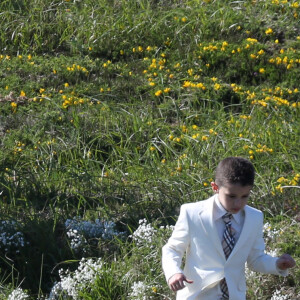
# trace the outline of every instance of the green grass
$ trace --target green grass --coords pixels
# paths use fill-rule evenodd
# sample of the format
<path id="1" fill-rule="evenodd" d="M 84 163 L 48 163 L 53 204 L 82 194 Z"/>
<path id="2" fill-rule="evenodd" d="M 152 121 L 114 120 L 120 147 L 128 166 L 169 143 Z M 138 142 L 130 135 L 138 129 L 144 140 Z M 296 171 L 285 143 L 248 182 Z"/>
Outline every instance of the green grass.
<path id="1" fill-rule="evenodd" d="M 266 219 L 276 228 L 284 227 L 284 234 L 269 242 L 270 249 L 290 253 L 299 264 L 299 252 L 295 246 L 299 243 L 299 83 L 300 57 L 299 4 L 295 1 L 149 1 L 94 1 L 30 0 L 24 1 L 1 1 L 0 8 L 0 170 L 1 220 L 16 220 L 28 244 L 7 249 L 0 243 L 2 298 L 6 299 L 11 291 L 20 285 L 34 299 L 46 297 L 59 277 L 58 269 L 70 267 L 74 272 L 82 257 L 102 257 L 105 263 L 97 281 L 77 288 L 82 294 L 79 299 L 129 299 L 133 284 L 142 281 L 147 299 L 173 299 L 160 270 L 160 249 L 171 233 L 158 227 L 174 224 L 181 204 L 204 199 L 211 195 L 210 183 L 217 163 L 226 156 L 242 156 L 251 160 L 256 168 L 257 176 L 250 204 L 264 211 Z M 86 252 L 72 249 L 64 222 L 78 215 L 87 221 L 104 220 L 116 222 L 116 230 L 126 233 L 109 241 L 102 238 L 87 238 Z M 277 289 L 293 298 L 299 293 L 299 271 L 294 269 L 286 280 L 270 276 L 249 279 L 249 299 L 270 299 Z M 143 247 L 128 238 L 139 227 L 139 220 L 145 218 L 160 234 Z"/>

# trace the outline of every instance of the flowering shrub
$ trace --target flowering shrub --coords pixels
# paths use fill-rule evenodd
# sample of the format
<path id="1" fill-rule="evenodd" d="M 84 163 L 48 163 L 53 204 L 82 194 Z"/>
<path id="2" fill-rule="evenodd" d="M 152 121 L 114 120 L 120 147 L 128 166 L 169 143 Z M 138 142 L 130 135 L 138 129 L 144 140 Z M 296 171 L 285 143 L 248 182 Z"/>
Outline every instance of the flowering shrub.
<path id="1" fill-rule="evenodd" d="M 72 249 L 76 252 L 82 251 L 86 253 L 89 245 L 96 245 L 99 239 L 107 240 L 111 240 L 115 236 L 122 236 L 123 234 L 122 232 L 118 232 L 115 228 L 115 223 L 110 221 L 109 222 L 98 219 L 94 221 L 88 221 L 82 220 L 79 218 L 75 217 L 72 219 L 67 219 L 65 223 L 65 227 L 67 231 L 67 235 L 70 241 L 70 245 Z"/>
<path id="2" fill-rule="evenodd" d="M 11 292 L 8 296 L 7 300 L 24 300 L 29 299 L 29 295 L 24 291 L 21 288 L 17 288 Z"/>
<path id="3" fill-rule="evenodd" d="M 252 160 L 258 175 L 250 204 L 264 211 L 270 223 L 265 224 L 266 252 L 273 254 L 290 253 L 299 262 L 299 197 L 300 167 L 298 158 L 299 148 L 299 83 L 300 69 L 299 0 L 234 1 L 190 0 L 161 1 L 57 0 L 31 0 L 27 6 L 21 1 L 0 1 L 0 75 L 0 192 L 2 213 L 23 218 L 24 230 L 10 221 L 0 224 L 1 273 L 13 276 L 2 275 L 0 285 L 16 285 L 16 275 L 31 295 L 48 293 L 49 284 L 53 284 L 57 263 L 83 257 L 102 257 L 103 269 L 110 270 L 96 282 L 82 280 L 82 285 L 74 279 L 76 272 L 60 272 L 61 280 L 56 284 L 57 297 L 66 298 L 78 297 L 101 300 L 152 297 L 159 300 L 175 297 L 167 286 L 161 270 L 161 248 L 171 234 L 172 226 L 159 227 L 160 222 L 172 222 L 181 203 L 200 201 L 211 195 L 210 184 L 216 162 L 226 155 L 241 156 Z M 292 294 L 295 299 L 300 291 L 299 268 L 294 268 L 286 279 L 247 272 L 249 299 L 268 299 Z M 124 239 L 113 222 L 91 219 L 87 213 L 84 220 L 79 218 L 69 219 L 60 228 L 61 213 L 69 216 L 94 210 L 130 228 L 140 220 L 128 239 Z M 285 224 L 277 215 L 287 219 Z M 28 239 L 31 247 L 24 247 Z"/>
<path id="4" fill-rule="evenodd" d="M 152 244 L 153 238 L 153 237 L 157 232 L 157 230 L 153 228 L 151 224 L 148 224 L 147 220 L 146 219 L 143 219 L 139 220 L 139 226 L 133 233 L 130 237 L 134 240 L 137 245 L 137 246 L 141 246 L 150 245 Z M 155 246 L 156 245 L 151 245 L 153 246 Z"/>
<path id="5" fill-rule="evenodd" d="M 77 269 L 73 272 L 67 270 L 65 271 L 62 269 L 59 270 L 60 281 L 56 283 L 53 287 L 49 296 L 48 300 L 61 299 L 62 296 L 68 296 L 73 298 L 71 299 L 80 299 L 79 295 L 80 291 L 86 289 L 94 283 L 97 279 L 99 277 L 103 276 L 103 272 L 102 268 L 104 264 L 103 260 L 101 258 L 95 259 L 88 259 L 82 258 Z"/>
<path id="6" fill-rule="evenodd" d="M 21 251 L 19 249 L 25 246 L 26 244 L 25 238 L 23 233 L 19 231 L 19 226 L 17 222 L 10 220 L 4 220 L 6 221 L 1 221 L 0 226 L 0 249 L 2 249 L 6 252 L 14 250 L 17 254 Z"/>
<path id="7" fill-rule="evenodd" d="M 134 282 L 132 286 L 131 287 L 131 291 L 128 295 L 128 299 L 137 300 L 149 300 L 153 299 L 153 296 L 149 295 L 149 292 L 153 292 L 153 290 L 151 287 L 144 282 L 140 281 L 138 282 Z"/>
<path id="8" fill-rule="evenodd" d="M 266 242 L 267 241 L 271 241 L 277 237 L 282 231 L 277 229 L 273 227 L 272 226 L 269 222 L 266 222 L 264 225 L 263 229 Z"/>
<path id="9" fill-rule="evenodd" d="M 282 291 L 280 290 L 276 290 L 273 294 L 270 300 L 286 300 L 290 299 L 289 295 L 282 295 Z"/>

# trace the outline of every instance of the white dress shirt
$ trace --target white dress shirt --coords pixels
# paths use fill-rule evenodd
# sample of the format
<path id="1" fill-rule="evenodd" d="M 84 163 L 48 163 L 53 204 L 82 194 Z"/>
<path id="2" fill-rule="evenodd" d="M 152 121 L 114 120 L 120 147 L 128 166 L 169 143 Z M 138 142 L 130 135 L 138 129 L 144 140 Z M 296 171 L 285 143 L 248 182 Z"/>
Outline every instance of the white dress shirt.
<path id="1" fill-rule="evenodd" d="M 216 196 L 214 205 L 213 210 L 213 220 L 215 224 L 221 241 L 223 240 L 223 235 L 225 228 L 225 223 L 222 218 L 223 215 L 227 213 L 227 212 L 219 201 L 218 196 Z M 232 214 L 233 217 L 231 221 L 232 225 L 232 227 L 235 233 L 234 237 L 235 239 L 235 243 L 237 242 L 241 233 L 244 224 L 245 214 L 243 210 L 242 210 L 235 214 Z"/>

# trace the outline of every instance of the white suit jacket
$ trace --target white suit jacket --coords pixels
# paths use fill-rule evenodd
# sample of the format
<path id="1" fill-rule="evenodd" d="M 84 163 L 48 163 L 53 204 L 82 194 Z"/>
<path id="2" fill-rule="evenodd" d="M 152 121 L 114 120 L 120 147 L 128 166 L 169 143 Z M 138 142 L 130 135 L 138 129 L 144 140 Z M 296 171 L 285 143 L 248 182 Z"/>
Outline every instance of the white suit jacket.
<path id="1" fill-rule="evenodd" d="M 208 298 L 202 298 L 201 295 L 206 289 L 215 284 L 225 277 L 229 289 L 230 300 L 244 300 L 246 297 L 245 262 L 251 270 L 259 272 L 280 275 L 276 267 L 276 262 L 277 258 L 264 254 L 265 246 L 263 238 L 263 216 L 262 212 L 249 206 L 245 206 L 244 210 L 245 214 L 244 224 L 239 238 L 235 246 L 227 260 L 226 260 L 219 236 L 215 225 L 213 221 L 213 212 L 214 196 L 206 200 L 182 205 L 178 219 L 171 237 L 162 250 L 162 266 L 167 280 L 176 273 L 182 273 L 189 279 L 195 282 L 192 284 L 186 284 L 185 288 L 177 292 L 177 300 L 194 300 L 198 299 L 209 300 L 216 300 L 216 297 Z M 182 259 L 186 252 L 184 271 L 181 269 Z"/>

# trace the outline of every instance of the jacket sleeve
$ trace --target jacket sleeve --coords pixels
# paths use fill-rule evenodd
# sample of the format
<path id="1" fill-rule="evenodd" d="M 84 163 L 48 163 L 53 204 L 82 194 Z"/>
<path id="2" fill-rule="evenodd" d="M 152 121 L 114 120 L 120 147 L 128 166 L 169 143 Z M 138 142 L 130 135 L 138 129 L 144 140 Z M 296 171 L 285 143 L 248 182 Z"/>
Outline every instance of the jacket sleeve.
<path id="1" fill-rule="evenodd" d="M 277 269 L 276 262 L 278 258 L 265 253 L 265 243 L 263 237 L 263 215 L 264 214 L 260 213 L 258 224 L 258 228 L 255 240 L 251 250 L 248 257 L 247 262 L 248 267 L 253 271 L 262 273 L 286 276 L 288 275 L 288 270 L 284 271 Z"/>
<path id="2" fill-rule="evenodd" d="M 183 273 L 181 268 L 182 260 L 184 254 L 190 242 L 189 233 L 188 214 L 186 209 L 186 205 L 181 205 L 180 213 L 173 232 L 170 238 L 167 243 L 162 249 L 162 265 L 165 275 L 167 283 L 170 277 L 177 273 Z"/>

